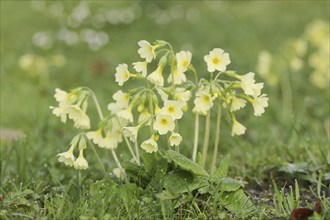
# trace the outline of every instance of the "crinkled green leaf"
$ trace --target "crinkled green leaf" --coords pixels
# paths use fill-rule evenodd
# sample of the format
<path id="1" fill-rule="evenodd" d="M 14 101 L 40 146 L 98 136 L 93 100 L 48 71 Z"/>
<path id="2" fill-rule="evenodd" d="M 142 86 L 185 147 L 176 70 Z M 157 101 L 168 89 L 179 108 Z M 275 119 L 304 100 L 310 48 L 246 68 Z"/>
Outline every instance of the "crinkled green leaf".
<path id="1" fill-rule="evenodd" d="M 173 193 L 167 190 L 164 190 L 160 193 L 156 194 L 157 195 L 155 196 L 161 200 L 169 200 L 178 198 L 181 194 L 179 193 Z"/>
<path id="2" fill-rule="evenodd" d="M 219 183 L 223 178 L 227 177 L 228 173 L 228 169 L 230 157 L 229 155 L 228 155 L 224 157 L 220 162 L 218 169 L 212 174 L 211 179 L 212 182 Z"/>
<path id="3" fill-rule="evenodd" d="M 172 150 L 168 150 L 166 153 L 167 158 L 171 160 L 181 168 L 185 170 L 189 171 L 195 174 L 204 176 L 208 176 L 208 174 L 201 166 L 177 152 Z"/>
<path id="4" fill-rule="evenodd" d="M 244 187 L 243 183 L 237 180 L 230 178 L 225 178 L 221 181 L 220 190 L 221 191 L 230 192 L 238 190 L 239 188 L 243 188 Z"/>
<path id="5" fill-rule="evenodd" d="M 164 184 L 165 189 L 172 193 L 179 193 L 190 192 L 194 190 L 208 185 L 208 184 L 207 178 L 203 176 L 194 175 L 190 172 L 183 170 L 178 170 L 171 172 L 165 177 Z"/>
<path id="6" fill-rule="evenodd" d="M 238 217 L 242 218 L 246 218 L 255 214 L 257 210 L 255 206 L 245 193 L 243 189 L 242 188 L 238 189 L 239 190 L 228 192 L 224 192 L 219 200 L 219 203 L 224 206 L 227 210 L 233 213 Z"/>

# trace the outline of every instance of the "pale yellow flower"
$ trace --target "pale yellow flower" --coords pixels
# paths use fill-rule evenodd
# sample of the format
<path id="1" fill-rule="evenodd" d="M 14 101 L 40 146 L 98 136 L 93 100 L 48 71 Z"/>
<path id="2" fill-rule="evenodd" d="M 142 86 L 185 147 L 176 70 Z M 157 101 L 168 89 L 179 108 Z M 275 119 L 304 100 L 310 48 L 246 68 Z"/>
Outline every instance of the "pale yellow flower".
<path id="1" fill-rule="evenodd" d="M 119 84 L 117 85 L 121 86 L 129 79 L 131 75 L 129 71 L 128 72 L 128 68 L 127 64 L 123 63 L 124 64 L 119 64 L 116 69 L 115 78 L 116 78 L 115 81 Z"/>
<path id="2" fill-rule="evenodd" d="M 179 85 L 186 81 L 186 75 L 182 72 L 184 71 L 180 70 L 177 66 L 174 66 L 171 73 L 170 74 L 167 80 L 168 83 L 171 83 L 172 81 L 172 79 L 174 79 L 174 83 L 175 85 Z"/>
<path id="3" fill-rule="evenodd" d="M 241 87 L 244 91 L 245 94 L 253 96 L 255 92 L 254 91 L 254 85 L 255 81 L 254 76 L 255 74 L 252 72 L 250 72 L 246 74 L 239 77 L 241 81 L 240 83 Z"/>
<path id="4" fill-rule="evenodd" d="M 174 118 L 173 120 L 172 116 L 164 114 L 158 114 L 154 123 L 153 124 L 153 128 L 157 131 L 162 135 L 166 134 L 169 131 L 173 131 L 175 127 Z"/>
<path id="5" fill-rule="evenodd" d="M 73 154 L 74 146 L 70 146 L 72 147 L 67 151 L 59 154 L 57 154 L 58 160 L 59 162 L 63 162 L 66 165 L 72 167 L 74 165 L 75 159 L 74 155 Z"/>
<path id="6" fill-rule="evenodd" d="M 147 109 L 144 109 L 139 115 L 138 121 L 139 125 L 141 123 L 147 123 L 145 124 L 149 125 L 151 121 L 150 118 L 151 120 L 151 116 Z"/>
<path id="7" fill-rule="evenodd" d="M 82 169 L 84 170 L 88 168 L 88 163 L 84 157 L 83 154 L 83 150 L 79 150 L 79 155 L 75 162 L 74 163 L 74 168 L 77 169 Z"/>
<path id="8" fill-rule="evenodd" d="M 157 86 L 164 86 L 164 79 L 162 73 L 162 72 L 164 68 L 164 66 L 160 65 L 158 65 L 157 69 L 148 76 L 147 79 L 152 83 Z"/>
<path id="9" fill-rule="evenodd" d="M 211 51 L 210 51 L 209 55 L 204 56 L 204 59 L 207 64 L 208 70 L 210 72 L 214 72 L 215 70 L 222 71 L 222 72 L 226 70 L 226 66 L 231 63 L 229 56 L 229 54 L 224 52 L 225 51 L 219 48 L 216 48 Z"/>
<path id="10" fill-rule="evenodd" d="M 67 116 L 69 107 L 65 106 L 61 106 L 57 107 L 50 106 L 50 109 L 53 109 L 52 113 L 58 117 L 60 117 L 60 119 L 62 123 L 66 123 L 67 119 Z"/>
<path id="11" fill-rule="evenodd" d="M 196 113 L 204 115 L 206 115 L 208 110 L 213 106 L 213 99 L 209 93 L 205 92 L 198 92 L 194 101 L 195 107 L 193 108 L 193 112 Z"/>
<path id="12" fill-rule="evenodd" d="M 100 148 L 111 149 L 116 149 L 118 145 L 118 137 L 116 135 L 112 135 L 111 132 L 107 132 L 104 138 L 100 141 L 98 145 L 99 145 Z"/>
<path id="13" fill-rule="evenodd" d="M 174 99 L 181 102 L 185 103 L 188 102 L 191 96 L 191 92 L 188 90 L 187 90 L 184 88 L 177 87 L 175 90 L 174 95 Z"/>
<path id="14" fill-rule="evenodd" d="M 148 153 L 150 153 L 157 152 L 158 150 L 158 146 L 157 142 L 154 139 L 154 137 L 149 138 L 151 139 L 145 140 L 146 141 L 142 142 L 141 147 L 143 149 Z"/>
<path id="15" fill-rule="evenodd" d="M 241 124 L 234 118 L 233 119 L 232 132 L 231 134 L 232 136 L 237 135 L 241 135 L 245 133 L 246 129 L 246 127 L 245 127 Z"/>
<path id="16" fill-rule="evenodd" d="M 177 69 L 178 67 L 179 72 L 183 72 L 187 71 L 188 67 L 190 64 L 192 56 L 191 52 L 187 51 L 181 51 L 178 53 L 176 53 Z"/>
<path id="17" fill-rule="evenodd" d="M 182 140 L 182 136 L 178 133 L 172 132 L 171 137 L 170 135 L 169 141 L 171 146 L 179 146 Z"/>
<path id="18" fill-rule="evenodd" d="M 131 122 L 133 122 L 133 119 L 132 108 L 131 106 L 126 109 L 124 109 L 118 112 L 118 117 L 120 117 L 127 120 Z"/>
<path id="19" fill-rule="evenodd" d="M 127 108 L 129 103 L 129 94 L 127 93 L 125 93 L 120 90 L 117 91 L 117 92 L 113 94 L 113 99 L 116 100 L 116 103 L 123 108 Z"/>
<path id="20" fill-rule="evenodd" d="M 125 170 L 121 168 L 114 168 L 113 171 L 113 173 L 118 179 L 123 180 L 125 179 L 126 175 Z"/>
<path id="21" fill-rule="evenodd" d="M 146 59 L 147 62 L 150 62 L 156 57 L 155 50 L 158 46 L 157 45 L 153 46 L 147 41 L 146 40 L 142 40 L 138 42 L 138 44 L 140 47 L 138 50 L 138 52 L 142 58 Z"/>
<path id="22" fill-rule="evenodd" d="M 181 119 L 183 114 L 182 109 L 184 106 L 185 105 L 181 102 L 172 100 L 168 100 L 164 102 L 164 107 L 161 109 L 160 114 L 166 114 L 171 116 L 175 119 Z"/>
<path id="23" fill-rule="evenodd" d="M 254 110 L 254 115 L 256 116 L 260 116 L 265 112 L 265 108 L 268 106 L 268 102 L 269 98 L 264 94 L 263 95 L 256 97 L 255 96 L 252 102 L 252 103 Z"/>
<path id="24" fill-rule="evenodd" d="M 156 90 L 160 96 L 163 102 L 166 102 L 164 101 L 168 100 L 169 95 L 161 88 L 157 88 Z"/>
<path id="25" fill-rule="evenodd" d="M 89 129 L 90 127 L 90 120 L 87 114 L 83 111 L 82 110 L 79 105 L 74 105 L 70 106 L 70 107 L 68 111 L 68 117 L 74 121 L 74 125 L 76 128 L 85 129 Z"/>
<path id="26" fill-rule="evenodd" d="M 148 62 L 144 61 L 145 62 L 135 62 L 133 63 L 133 67 L 137 72 L 141 73 L 143 77 L 146 77 L 147 73 L 147 68 Z"/>
<path id="27" fill-rule="evenodd" d="M 86 135 L 88 138 L 89 139 L 93 141 L 93 143 L 98 144 L 101 142 L 102 142 L 103 138 L 102 132 L 102 128 L 97 129 L 99 130 L 87 132 Z"/>
<path id="28" fill-rule="evenodd" d="M 253 95 L 255 97 L 259 96 L 261 94 L 261 90 L 264 86 L 264 83 L 256 83 L 252 85 Z"/>
<path id="29" fill-rule="evenodd" d="M 233 95 L 232 98 L 231 102 L 231 106 L 230 111 L 233 112 L 238 110 L 242 108 L 246 105 L 246 100 L 239 98 L 237 98 L 237 97 Z"/>
<path id="30" fill-rule="evenodd" d="M 124 127 L 123 130 L 123 134 L 127 137 L 133 142 L 135 142 L 137 140 L 138 134 L 138 130 L 140 129 L 141 125 L 137 125 L 139 126 L 131 127 Z"/>

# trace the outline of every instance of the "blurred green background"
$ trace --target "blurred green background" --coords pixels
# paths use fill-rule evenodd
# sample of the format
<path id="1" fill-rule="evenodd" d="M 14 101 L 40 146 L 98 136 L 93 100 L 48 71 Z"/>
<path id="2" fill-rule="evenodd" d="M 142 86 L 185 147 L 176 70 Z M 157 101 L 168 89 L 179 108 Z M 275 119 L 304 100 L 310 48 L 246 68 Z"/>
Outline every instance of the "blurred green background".
<path id="1" fill-rule="evenodd" d="M 16 142 L 2 140 L 4 160 L 2 170 L 2 178 L 8 180 L 10 175 L 22 177 L 23 173 L 15 172 L 25 165 L 24 172 L 26 182 L 37 172 L 36 168 L 52 170 L 60 180 L 65 177 L 59 175 L 57 170 L 63 167 L 56 162 L 56 154 L 63 151 L 75 133 L 70 123 L 64 125 L 50 112 L 49 105 L 56 105 L 53 94 L 56 87 L 67 91 L 78 86 L 87 86 L 93 89 L 101 101 L 105 112 L 107 104 L 112 100 L 112 95 L 119 87 L 114 80 L 115 69 L 118 64 L 139 61 L 137 42 L 143 39 L 153 42 L 155 40 L 165 40 L 171 43 L 176 51 L 183 49 L 190 50 L 193 54 L 192 61 L 200 76 L 207 76 L 206 67 L 203 58 L 212 48 L 219 47 L 230 53 L 231 61 L 229 69 L 237 70 L 241 74 L 256 70 L 259 51 L 266 50 L 281 56 L 283 46 L 288 39 L 300 38 L 310 23 L 317 19 L 329 22 L 329 1 L 323 1 L 141 1 L 88 1 L 84 2 L 66 1 L 1 1 L 1 122 L 0 127 L 23 132 L 27 138 L 27 142 L 23 141 L 25 162 L 15 162 L 19 157 L 13 153 Z M 306 162 L 314 158 L 317 164 L 323 164 L 327 161 L 329 114 L 329 87 L 320 89 L 312 85 L 307 79 L 309 73 L 308 69 L 291 76 L 293 100 L 292 116 L 283 119 L 283 106 L 281 89 L 265 84 L 265 90 L 270 96 L 270 105 L 261 118 L 252 117 L 252 108 L 239 114 L 240 120 L 248 129 L 247 135 L 233 139 L 230 135 L 231 126 L 227 116 L 222 128 L 220 154 L 232 154 L 236 162 L 232 164 L 233 172 L 238 175 L 255 177 L 256 172 L 263 172 L 260 167 L 289 162 Z M 185 140 L 183 150 L 188 156 L 191 151 L 192 141 L 190 129 L 183 131 Z M 24 68 L 23 55 L 36 56 L 36 65 L 29 68 Z M 189 116 L 182 120 L 192 124 L 193 118 Z M 91 111 L 92 118 L 97 116 L 92 106 Z M 105 155 L 103 163 L 111 164 Z M 257 72 L 257 80 L 262 81 Z M 129 88 L 135 85 L 127 84 Z M 306 146 L 311 152 L 306 151 Z"/>

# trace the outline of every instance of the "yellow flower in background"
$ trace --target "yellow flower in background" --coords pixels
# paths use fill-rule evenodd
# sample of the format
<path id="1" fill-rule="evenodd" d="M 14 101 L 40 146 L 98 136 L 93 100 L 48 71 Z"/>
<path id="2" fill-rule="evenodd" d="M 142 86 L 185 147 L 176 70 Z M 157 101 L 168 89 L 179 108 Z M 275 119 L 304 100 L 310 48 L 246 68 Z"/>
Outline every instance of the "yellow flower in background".
<path id="1" fill-rule="evenodd" d="M 142 40 L 138 42 L 138 44 L 140 47 L 138 50 L 138 52 L 142 58 L 146 59 L 147 62 L 150 62 L 156 57 L 155 50 L 158 46 L 157 45 L 153 46 L 147 41 L 146 40 Z"/>
<path id="2" fill-rule="evenodd" d="M 158 150 L 158 145 L 156 141 L 155 142 L 154 137 L 153 135 L 150 139 L 146 140 L 143 143 L 142 141 L 141 148 L 144 149 L 147 153 L 151 153 L 159 151 Z"/>
<path id="3" fill-rule="evenodd" d="M 74 168 L 77 169 L 82 169 L 84 170 L 88 168 L 88 163 L 84 157 L 83 154 L 83 150 L 81 150 L 83 149 L 79 150 L 79 155 L 75 162 L 74 163 Z"/>
<path id="4" fill-rule="evenodd" d="M 116 69 L 115 77 L 115 81 L 117 82 L 119 86 L 121 86 L 133 75 L 128 71 L 128 67 L 127 64 L 123 63 L 124 64 L 119 64 Z"/>
<path id="5" fill-rule="evenodd" d="M 247 101 L 245 99 L 237 98 L 237 97 L 233 95 L 231 101 L 231 106 L 230 111 L 233 112 L 238 110 L 244 107 L 245 107 Z"/>
<path id="6" fill-rule="evenodd" d="M 265 112 L 265 108 L 268 106 L 268 102 L 269 98 L 264 94 L 263 95 L 256 97 L 255 96 L 252 102 L 252 103 L 254 110 L 254 115 L 256 116 L 260 116 Z"/>
<path id="7" fill-rule="evenodd" d="M 233 117 L 232 124 L 233 122 L 232 128 L 232 132 L 231 134 L 232 136 L 237 135 L 241 135 L 245 133 L 246 129 L 246 127 L 245 127 L 241 124 L 234 118 Z"/>
<path id="8" fill-rule="evenodd" d="M 183 114 L 182 109 L 184 106 L 184 104 L 182 102 L 170 100 L 168 100 L 164 102 L 164 107 L 161 109 L 160 114 L 170 115 L 171 116 L 175 119 L 181 119 Z"/>
<path id="9" fill-rule="evenodd" d="M 207 68 L 209 72 L 214 72 L 215 70 L 222 71 L 222 72 L 226 70 L 226 66 L 230 64 L 231 62 L 229 56 L 229 54 L 224 52 L 225 51 L 219 48 L 216 48 L 212 50 L 208 55 L 204 56 L 204 59 L 207 64 Z"/>
<path id="10" fill-rule="evenodd" d="M 162 72 L 164 68 L 164 66 L 160 65 L 158 65 L 157 69 L 148 76 L 147 79 L 152 83 L 157 86 L 164 86 L 164 79 L 162 73 Z"/>
<path id="11" fill-rule="evenodd" d="M 198 92 L 194 101 L 195 106 L 192 111 L 199 114 L 206 115 L 207 113 L 207 111 L 209 111 L 213 105 L 213 99 L 211 95 L 209 93 L 202 91 L 203 92 Z"/>
<path id="12" fill-rule="evenodd" d="M 178 133 L 172 132 L 171 137 L 170 135 L 169 140 L 170 146 L 179 146 L 182 140 L 182 136 Z"/>
<path id="13" fill-rule="evenodd" d="M 86 135 L 88 139 L 93 140 L 91 141 L 95 144 L 99 144 L 103 139 L 102 130 L 102 128 L 97 129 L 99 130 L 87 132 Z"/>
<path id="14" fill-rule="evenodd" d="M 75 146 L 72 145 L 68 151 L 61 153 L 57 155 L 58 159 L 59 162 L 63 162 L 66 166 L 70 166 L 70 167 L 74 166 L 75 158 L 73 154 L 73 151 Z"/>
<path id="15" fill-rule="evenodd" d="M 189 64 L 190 66 L 192 56 L 191 52 L 187 51 L 181 51 L 178 53 L 176 53 L 176 57 L 177 67 L 180 72 L 186 72 L 188 68 Z"/>
<path id="16" fill-rule="evenodd" d="M 158 131 L 159 134 L 163 135 L 169 132 L 169 131 L 173 131 L 175 127 L 174 118 L 173 120 L 172 116 L 165 114 L 158 114 L 154 123 L 153 122 L 153 126 L 154 130 Z"/>
<path id="17" fill-rule="evenodd" d="M 143 77 L 146 77 L 147 75 L 147 68 L 148 62 L 146 61 L 142 62 L 135 62 L 133 63 L 133 67 L 137 72 L 141 73 Z"/>

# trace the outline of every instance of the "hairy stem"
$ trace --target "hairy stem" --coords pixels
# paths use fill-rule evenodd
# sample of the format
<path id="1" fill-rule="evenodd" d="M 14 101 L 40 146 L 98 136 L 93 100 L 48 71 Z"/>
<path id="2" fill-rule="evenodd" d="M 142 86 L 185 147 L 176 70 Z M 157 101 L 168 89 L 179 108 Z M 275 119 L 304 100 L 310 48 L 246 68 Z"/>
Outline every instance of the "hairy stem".
<path id="1" fill-rule="evenodd" d="M 199 117 L 198 113 L 195 113 L 195 125 L 194 140 L 194 145 L 192 159 L 195 163 L 196 161 L 197 154 L 198 148 L 198 143 L 199 127 Z"/>
<path id="2" fill-rule="evenodd" d="M 221 106 L 220 103 L 218 107 L 217 118 L 216 126 L 215 137 L 214 149 L 213 156 L 211 166 L 211 174 L 213 173 L 215 168 L 216 168 L 216 164 L 217 160 L 218 150 L 220 138 L 220 134 L 221 116 Z"/>
<path id="3" fill-rule="evenodd" d="M 206 117 L 205 129 L 204 140 L 202 154 L 202 166 L 204 167 L 205 165 L 207 154 L 209 142 L 210 125 L 210 114 L 211 110 L 209 110 Z"/>
<path id="4" fill-rule="evenodd" d="M 93 91 L 92 93 L 92 97 L 96 107 L 100 120 L 103 120 L 104 117 L 101 109 L 97 98 L 95 94 L 94 93 Z"/>

